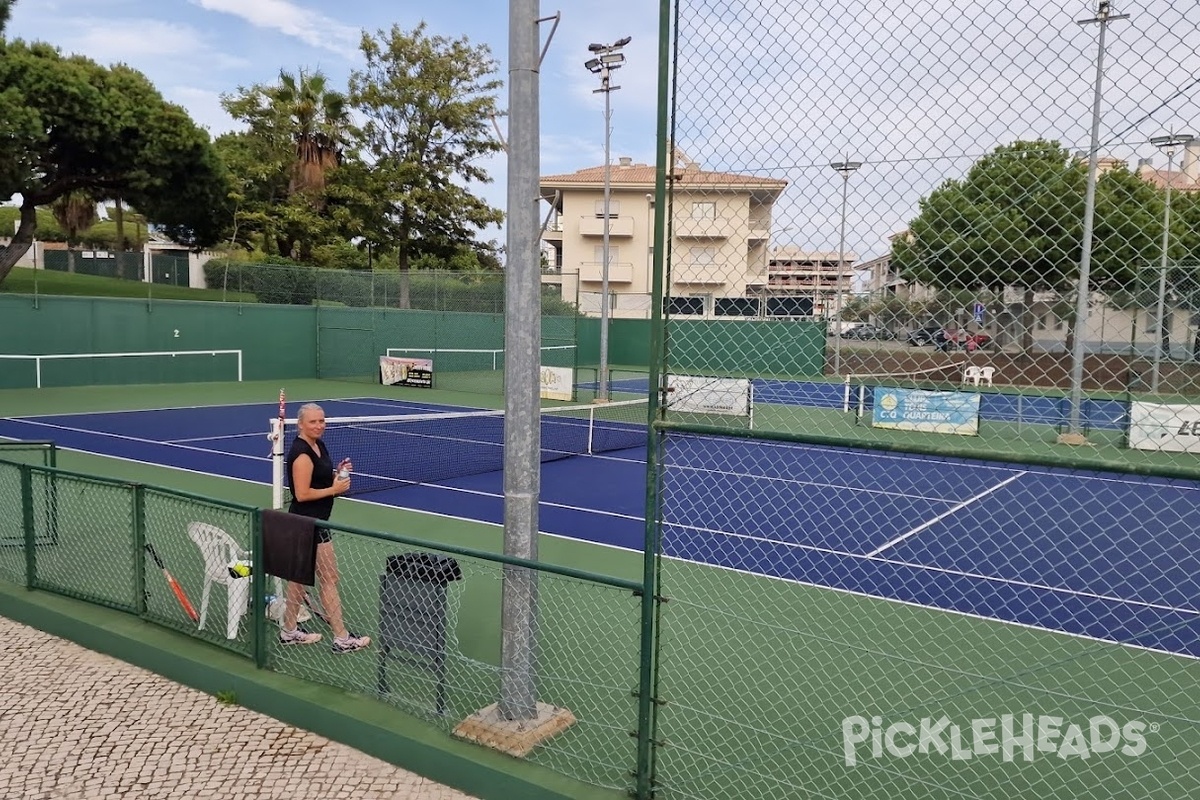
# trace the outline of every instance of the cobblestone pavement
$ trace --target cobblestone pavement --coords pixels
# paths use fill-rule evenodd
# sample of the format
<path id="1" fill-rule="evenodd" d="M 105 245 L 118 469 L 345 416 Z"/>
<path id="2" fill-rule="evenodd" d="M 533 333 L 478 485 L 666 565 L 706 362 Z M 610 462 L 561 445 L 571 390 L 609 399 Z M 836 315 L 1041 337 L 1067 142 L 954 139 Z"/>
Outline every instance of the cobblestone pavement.
<path id="1" fill-rule="evenodd" d="M 224 706 L 213 697 L 115 659 L 0 617 L 0 673 L 3 677 L 0 702 L 0 798 L 15 800 L 202 800 L 209 798 L 360 800 L 467 800 L 468 796 L 405 771 L 353 749 L 238 706 Z"/>

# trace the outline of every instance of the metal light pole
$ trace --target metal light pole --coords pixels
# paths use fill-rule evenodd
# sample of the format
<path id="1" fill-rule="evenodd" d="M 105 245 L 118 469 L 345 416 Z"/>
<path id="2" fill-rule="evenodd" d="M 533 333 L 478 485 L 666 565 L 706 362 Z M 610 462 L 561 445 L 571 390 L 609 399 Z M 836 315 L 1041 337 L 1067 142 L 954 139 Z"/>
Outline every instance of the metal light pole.
<path id="1" fill-rule="evenodd" d="M 848 184 L 849 177 L 862 166 L 862 162 L 845 160 L 831 163 L 830 167 L 840 174 L 843 179 L 838 272 L 836 282 L 835 309 L 834 318 L 835 322 L 834 337 L 834 375 L 840 374 L 840 343 L 841 323 L 840 316 L 842 304 L 842 281 L 846 266 L 846 254 L 845 250 Z"/>
<path id="2" fill-rule="evenodd" d="M 1157 393 L 1159 388 L 1160 372 L 1160 363 L 1165 354 L 1164 344 L 1167 337 L 1167 327 L 1165 323 L 1165 299 L 1168 262 L 1169 234 L 1171 202 L 1173 158 L 1178 148 L 1184 146 L 1193 138 L 1191 134 L 1169 134 L 1150 138 L 1151 144 L 1165 152 L 1168 158 L 1165 185 L 1165 200 L 1161 257 L 1156 310 L 1157 336 L 1151 378 L 1151 393 Z"/>
<path id="3" fill-rule="evenodd" d="M 627 36 L 610 45 L 593 43 L 587 48 L 596 55 L 584 63 L 586 68 L 591 72 L 600 76 L 601 86 L 592 93 L 603 93 L 605 98 L 604 167 L 602 257 L 602 284 L 599 371 L 597 400 L 606 403 L 609 399 L 608 343 L 609 323 L 610 221 L 611 165 L 610 153 L 611 113 L 610 93 L 620 88 L 610 84 L 610 72 L 621 67 L 626 57 L 619 51 L 632 40 Z"/>
<path id="4" fill-rule="evenodd" d="M 1090 290 L 1090 265 L 1093 236 L 1102 92 L 1103 69 L 1107 26 L 1112 21 L 1128 19 L 1129 15 L 1111 15 L 1110 2 L 1100 0 L 1096 17 L 1077 21 L 1079 25 L 1099 24 L 1100 28 L 1092 114 L 1088 168 L 1075 319 L 1075 334 L 1070 392 L 1069 437 L 1066 441 L 1083 443 L 1081 420 L 1084 345 Z"/>

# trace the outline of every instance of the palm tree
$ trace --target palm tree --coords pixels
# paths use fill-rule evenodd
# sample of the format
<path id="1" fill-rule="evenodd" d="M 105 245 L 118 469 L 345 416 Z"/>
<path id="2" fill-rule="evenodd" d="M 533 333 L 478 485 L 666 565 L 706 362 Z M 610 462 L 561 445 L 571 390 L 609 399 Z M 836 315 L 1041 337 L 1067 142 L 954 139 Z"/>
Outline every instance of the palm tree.
<path id="1" fill-rule="evenodd" d="M 315 210 L 322 210 L 325 203 L 323 194 L 329 172 L 340 164 L 349 120 L 345 95 L 328 89 L 326 78 L 320 71 L 307 75 L 302 69 L 297 76 L 281 70 L 279 87 L 275 91 L 273 99 L 288 121 L 295 150 L 295 157 L 290 170 L 289 195 L 302 194 L 308 197 Z"/>
<path id="2" fill-rule="evenodd" d="M 50 209 L 55 219 L 66 235 L 68 247 L 68 272 L 75 272 L 75 251 L 71 244 L 78 240 L 79 235 L 93 226 L 97 222 L 96 198 L 86 190 L 76 189 L 61 196 L 51 204 Z"/>

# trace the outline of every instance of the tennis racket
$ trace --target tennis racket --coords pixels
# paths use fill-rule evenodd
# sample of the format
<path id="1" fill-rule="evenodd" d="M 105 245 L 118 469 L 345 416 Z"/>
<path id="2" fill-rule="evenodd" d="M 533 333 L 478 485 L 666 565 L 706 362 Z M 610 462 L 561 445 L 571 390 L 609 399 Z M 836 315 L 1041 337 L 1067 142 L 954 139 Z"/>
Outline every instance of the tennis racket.
<path id="1" fill-rule="evenodd" d="M 314 602 L 309 592 L 306 589 L 303 600 L 304 604 L 311 612 L 314 615 L 328 626 L 332 627 L 330 619 Z"/>
<path id="2" fill-rule="evenodd" d="M 182 608 L 193 621 L 199 622 L 199 615 L 189 600 L 180 584 L 166 568 L 164 563 L 151 544 L 148 541 L 145 545 L 145 549 L 160 569 Z"/>

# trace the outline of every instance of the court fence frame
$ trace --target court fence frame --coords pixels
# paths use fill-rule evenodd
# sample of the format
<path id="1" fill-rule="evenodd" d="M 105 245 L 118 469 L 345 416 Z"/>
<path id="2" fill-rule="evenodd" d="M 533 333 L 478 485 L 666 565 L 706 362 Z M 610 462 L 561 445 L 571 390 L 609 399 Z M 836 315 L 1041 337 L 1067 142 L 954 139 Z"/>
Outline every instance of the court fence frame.
<path id="1" fill-rule="evenodd" d="M 1113 475 L 1149 476 L 1157 490 L 1188 508 L 1200 485 L 1200 373 L 1196 368 L 1197 282 L 1186 262 L 1197 240 L 1176 221 L 1200 182 L 1200 138 L 1168 152 L 1166 172 L 1153 163 L 1170 120 L 1200 117 L 1200 103 L 1140 84 L 1132 66 L 1195 74 L 1200 56 L 1181 45 L 1200 22 L 1168 2 L 1020 3 L 999 8 L 975 0 L 921 9 L 845 0 L 822 6 L 729 4 L 719 0 L 660 0 L 654 208 L 649 332 L 651 421 L 645 506 L 643 623 L 648 654 L 639 700 L 650 721 L 639 743 L 638 797 L 861 797 L 1083 798 L 1196 795 L 1200 710 L 1190 690 L 1200 675 L 1192 645 L 1200 608 L 1191 524 L 1173 530 L 1151 496 L 1125 490 Z M 729 376 L 736 349 L 683 325 L 700 299 L 798 291 L 813 291 L 817 318 L 828 325 L 818 371 L 837 403 L 808 409 L 784 396 L 756 403 L 753 431 L 717 419 L 701 425 L 674 413 L 662 384 L 674 372 Z M 1013 724 L 1022 710 L 1044 720 L 1128 715 L 1166 732 L 1149 760 L 1034 763 L 1001 757 L 968 731 Z M 1039 468 L 1069 475 L 1091 506 L 1036 494 Z M 995 388 L 911 374 L 954 366 L 994 372 Z M 853 374 L 911 375 L 877 381 L 884 415 L 867 417 L 869 383 L 856 403 Z M 938 718 L 963 733 L 964 748 L 928 747 Z M 844 475 L 845 453 L 879 456 L 862 474 Z M 1131 417 L 1145 408 L 1142 430 L 1163 435 L 1134 448 Z M 758 349 L 785 358 L 791 351 L 783 336 L 759 340 Z M 761 594 L 747 592 L 740 574 L 779 579 Z M 943 486 L 917 481 L 903 470 L 947 473 Z M 809 445 L 794 464 L 780 455 L 787 441 Z M 977 484 L 967 475 L 977 466 L 1005 477 Z M 870 338 L 849 334 L 850 323 L 870 323 Z M 822 120 L 829 124 L 780 126 L 784 119 Z M 1166 616 L 1138 618 L 1150 606 Z"/>
<path id="2" fill-rule="evenodd" d="M 422 611 L 390 621 L 391 636 L 410 637 L 405 643 L 377 641 L 370 652 L 380 655 L 378 675 L 373 658 L 332 671 L 308 651 L 276 647 L 268 610 L 279 582 L 252 568 L 244 596 L 231 591 L 228 605 L 208 588 L 221 588 L 207 576 L 201 604 L 197 576 L 206 572 L 194 550 L 201 542 L 188 540 L 197 520 L 229 533 L 247 564 L 263 564 L 263 508 L 202 495 L 52 466 L 54 448 L 50 443 L 16 442 L 0 446 L 0 498 L 19 510 L 0 529 L 0 582 L 71 598 L 131 615 L 238 655 L 258 667 L 341 688 L 437 726 L 450 735 L 471 740 L 458 719 L 498 699 L 501 668 L 486 655 L 490 644 L 470 641 L 457 628 L 476 629 L 497 610 L 502 577 L 525 571 L 538 574 L 542 636 L 557 641 L 559 648 L 545 649 L 540 670 L 543 690 L 576 715 L 575 733 L 561 744 L 549 741 L 525 759 L 591 785 L 627 792 L 635 765 L 629 762 L 628 740 L 641 724 L 629 686 L 635 683 L 641 657 L 638 636 L 621 636 L 619 630 L 636 630 L 641 582 L 583 570 L 332 522 L 327 525 L 340 539 L 343 602 L 349 607 L 371 607 L 370 593 L 349 588 L 355 575 L 361 588 L 387 576 L 394 556 L 408 554 L 430 564 L 456 564 L 457 581 L 471 586 L 466 600 L 454 583 L 442 583 L 453 618 L 446 622 L 448 670 L 438 677 L 414 662 L 435 657 L 425 633 L 403 633 Z M 233 609 L 236 595 L 247 602 L 246 616 L 235 639 L 210 618 Z M 413 573 L 421 598 L 434 589 L 421 573 Z M 385 659 L 395 674 L 397 662 L 416 671 L 384 678 Z M 306 596 L 305 604 L 328 625 L 319 601 Z M 347 556 L 355 549 L 372 554 L 368 564 Z M 180 587 L 173 597 L 157 575 Z M 457 608 L 466 602 L 471 612 L 458 615 Z M 614 666 L 625 671 L 623 680 L 612 672 Z M 36 456 L 14 461 L 18 452 Z M 484 637 L 498 637 L 498 626 Z"/>

